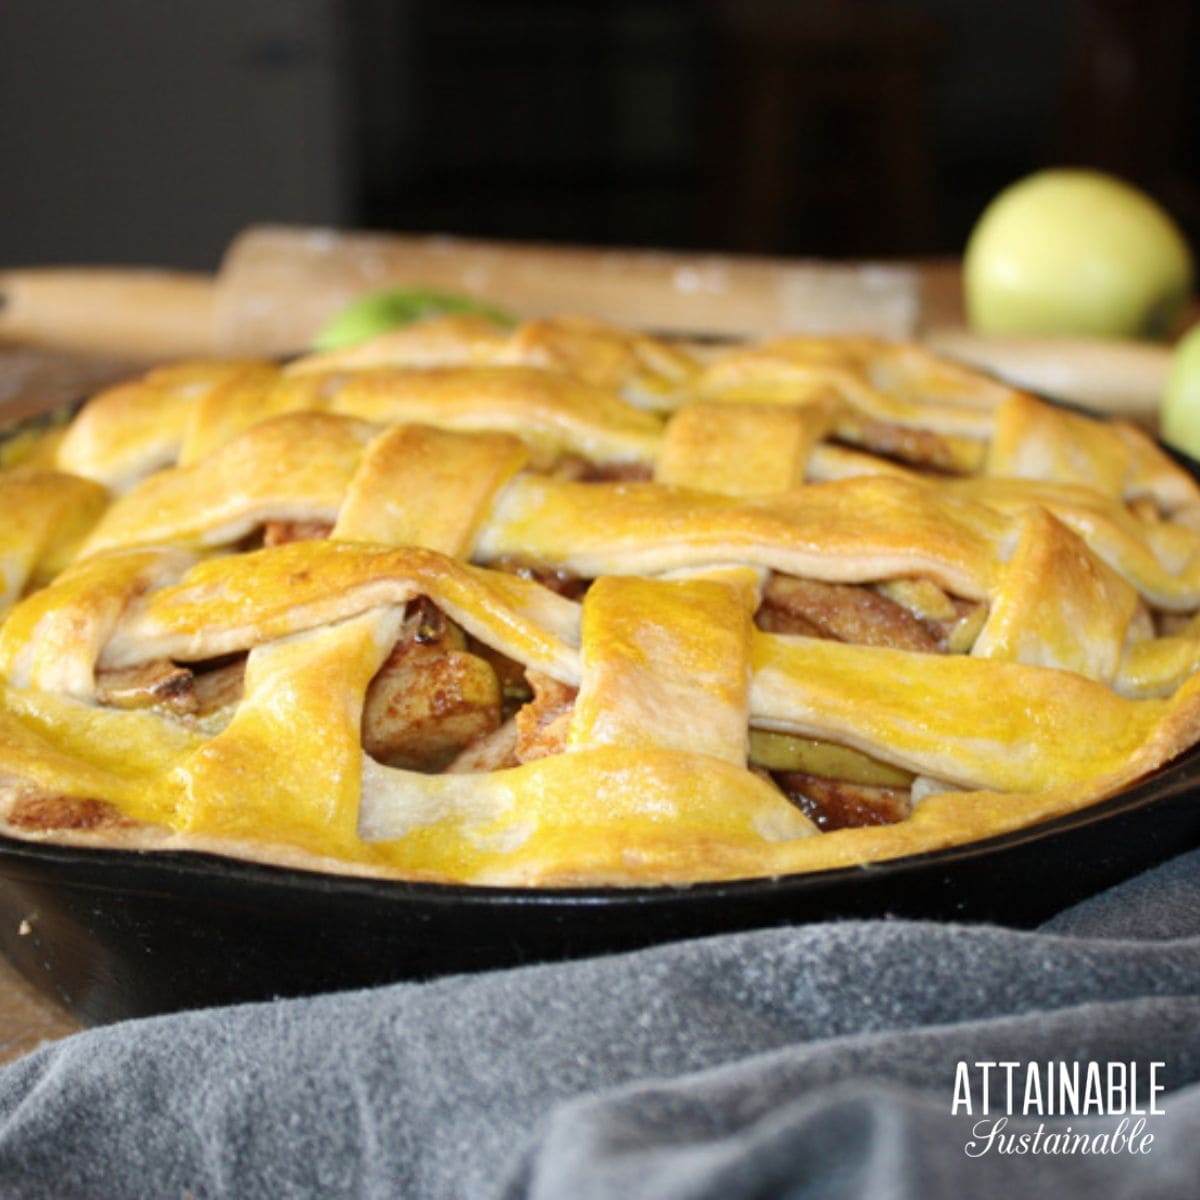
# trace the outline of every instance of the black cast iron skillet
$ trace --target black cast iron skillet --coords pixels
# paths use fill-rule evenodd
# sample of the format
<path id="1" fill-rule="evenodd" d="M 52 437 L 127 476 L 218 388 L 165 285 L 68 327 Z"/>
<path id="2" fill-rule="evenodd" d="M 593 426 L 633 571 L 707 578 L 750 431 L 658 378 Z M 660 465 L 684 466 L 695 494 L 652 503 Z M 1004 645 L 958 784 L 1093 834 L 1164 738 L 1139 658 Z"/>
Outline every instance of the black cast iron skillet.
<path id="1" fill-rule="evenodd" d="M 534 890 L 368 880 L 271 867 L 203 854 L 86 850 L 0 838 L 0 949 L 27 979 L 88 1024 L 196 1007 L 299 995 L 635 949 L 675 939 L 797 922 L 886 916 L 984 921 L 1029 927 L 1071 904 L 1200 843 L 1200 751 L 1200 746 L 1122 794 L 1067 816 L 972 844 L 883 863 L 783 877 L 677 887 Z M 1200 478 L 1200 463 L 1174 456 Z"/>
<path id="2" fill-rule="evenodd" d="M 1123 794 L 1060 819 L 958 848 L 877 864 L 800 875 L 672 888 L 553 890 L 500 889 L 369 880 L 313 874 L 197 854 L 86 850 L 0 839 L 0 949 L 25 976 L 87 1024 L 187 1008 L 291 996 L 633 949 L 675 939 L 796 922 L 887 916 L 988 921 L 1027 927 L 1096 892 L 1200 843 L 1200 749 L 1194 748 L 1175 763 Z"/>

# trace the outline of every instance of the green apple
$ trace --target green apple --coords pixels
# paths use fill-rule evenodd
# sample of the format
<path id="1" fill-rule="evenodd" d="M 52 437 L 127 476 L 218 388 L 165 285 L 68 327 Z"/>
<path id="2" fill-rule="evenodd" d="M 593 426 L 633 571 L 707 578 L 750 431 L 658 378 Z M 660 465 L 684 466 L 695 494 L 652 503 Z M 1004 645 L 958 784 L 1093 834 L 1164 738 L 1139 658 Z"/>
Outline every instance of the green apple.
<path id="1" fill-rule="evenodd" d="M 504 325 L 514 324 L 512 318 L 498 308 L 472 297 L 428 289 L 403 288 L 384 290 L 360 296 L 338 312 L 321 329 L 312 342 L 313 350 L 324 351 L 339 349 L 365 341 L 395 328 L 432 316 L 463 313 L 484 315 Z"/>
<path id="2" fill-rule="evenodd" d="M 1194 458 L 1200 459 L 1200 324 L 1192 328 L 1180 341 L 1173 352 L 1161 406 L 1161 430 L 1164 441 Z"/>
<path id="3" fill-rule="evenodd" d="M 1036 173 L 1002 191 L 985 210 L 970 236 L 964 260 L 964 283 L 968 320 L 980 332 L 1005 335 L 1072 335 L 1110 337 L 1167 336 L 1181 314 L 1193 282 L 1193 261 L 1187 242 L 1171 218 L 1146 193 L 1114 177 L 1092 170 L 1056 169 Z"/>

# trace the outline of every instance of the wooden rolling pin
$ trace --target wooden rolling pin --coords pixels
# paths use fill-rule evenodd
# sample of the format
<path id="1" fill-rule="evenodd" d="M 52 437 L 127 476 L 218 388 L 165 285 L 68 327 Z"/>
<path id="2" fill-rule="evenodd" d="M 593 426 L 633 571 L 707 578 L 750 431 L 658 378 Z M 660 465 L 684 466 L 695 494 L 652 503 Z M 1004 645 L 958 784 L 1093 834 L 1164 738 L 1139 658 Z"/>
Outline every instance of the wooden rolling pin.
<path id="1" fill-rule="evenodd" d="M 0 271 L 0 340 L 82 354 L 146 361 L 195 356 L 210 356 L 218 351 L 214 339 L 216 290 L 211 275 L 117 268 L 46 268 Z"/>
<path id="2" fill-rule="evenodd" d="M 1087 338 L 986 337 L 961 327 L 942 327 L 927 330 L 921 339 L 938 352 L 983 369 L 1017 386 L 1076 403 L 1103 413 L 1126 416 L 1148 425 L 1156 424 L 1171 357 L 1170 347 L 1148 342 Z"/>
<path id="3" fill-rule="evenodd" d="M 919 276 L 914 268 L 876 264 L 841 265 L 822 262 L 674 252 L 494 243 L 444 237 L 415 237 L 262 227 L 243 232 L 232 244 L 221 266 L 217 312 L 217 343 L 233 352 L 287 353 L 304 347 L 329 317 L 358 295 L 389 286 L 422 286 L 480 297 L 522 317 L 569 312 L 677 336 L 759 337 L 795 330 L 818 332 L 870 331 L 892 337 L 912 336 L 920 320 Z"/>
<path id="4" fill-rule="evenodd" d="M 149 271 L 44 269 L 0 272 L 0 339 L 28 341 L 81 350 L 157 357 L 205 353 L 279 356 L 304 350 L 327 319 L 360 294 L 388 287 L 426 287 L 478 296 L 523 317 L 570 312 L 677 335 L 759 336 L 799 329 L 814 332 L 868 331 L 895 337 L 912 336 L 920 318 L 920 289 L 916 270 L 900 266 L 836 264 L 666 252 L 516 245 L 446 238 L 354 233 L 267 226 L 248 230 L 233 241 L 216 276 Z"/>
<path id="5" fill-rule="evenodd" d="M 248 229 L 233 241 L 216 276 L 157 271 L 44 269 L 0 272 L 0 339 L 144 361 L 207 355 L 279 356 L 300 352 L 330 315 L 362 293 L 394 286 L 429 287 L 475 295 L 525 317 L 569 311 L 676 336 L 763 337 L 786 332 L 865 332 L 894 337 L 916 337 L 921 327 L 920 273 L 910 266 L 860 265 L 666 252 L 518 245 L 457 239 L 267 226 Z M 933 347 L 1026 386 L 1097 408 L 1151 420 L 1156 412 L 1169 357 L 1167 349 L 1138 343 L 1079 340 L 987 339 L 955 326 L 926 331 Z"/>

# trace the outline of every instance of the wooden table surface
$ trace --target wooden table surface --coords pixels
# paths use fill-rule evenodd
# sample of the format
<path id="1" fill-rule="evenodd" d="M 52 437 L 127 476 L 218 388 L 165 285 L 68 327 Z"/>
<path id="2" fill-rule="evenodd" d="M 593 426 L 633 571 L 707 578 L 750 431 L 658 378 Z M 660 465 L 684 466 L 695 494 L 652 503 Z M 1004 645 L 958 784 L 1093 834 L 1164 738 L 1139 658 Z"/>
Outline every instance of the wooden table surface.
<path id="1" fill-rule="evenodd" d="M 81 1027 L 63 1008 L 35 989 L 4 958 L 0 956 L 0 1063 L 7 1063 L 35 1049 L 44 1042 L 56 1040 L 77 1031 Z"/>

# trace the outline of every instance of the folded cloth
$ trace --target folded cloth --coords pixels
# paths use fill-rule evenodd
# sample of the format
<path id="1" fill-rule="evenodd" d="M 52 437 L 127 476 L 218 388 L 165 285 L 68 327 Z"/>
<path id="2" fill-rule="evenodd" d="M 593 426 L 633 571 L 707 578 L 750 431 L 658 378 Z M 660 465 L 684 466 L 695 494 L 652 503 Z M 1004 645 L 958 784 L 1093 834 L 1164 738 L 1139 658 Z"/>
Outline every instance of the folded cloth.
<path id="1" fill-rule="evenodd" d="M 1039 931 L 890 920 L 829 923 L 706 938 L 612 957 L 135 1021 L 88 1031 L 32 1054 L 0 1072 L 0 1195 L 7 1197 L 327 1197 L 678 1198 L 1011 1196 L 1017 1187 L 1027 1195 L 1196 1197 L 1200 1192 L 1200 853 L 1195 851 L 1059 915 Z M 1059 1117 L 1028 1109 L 1029 1073 L 1056 1104 L 1058 1063 L 1079 1073 L 1080 1100 Z M 1100 1103 L 1084 1110 L 1091 1064 L 1105 1076 Z M 1016 1064 L 992 1069 L 989 1112 L 982 1111 L 983 1063 Z"/>

